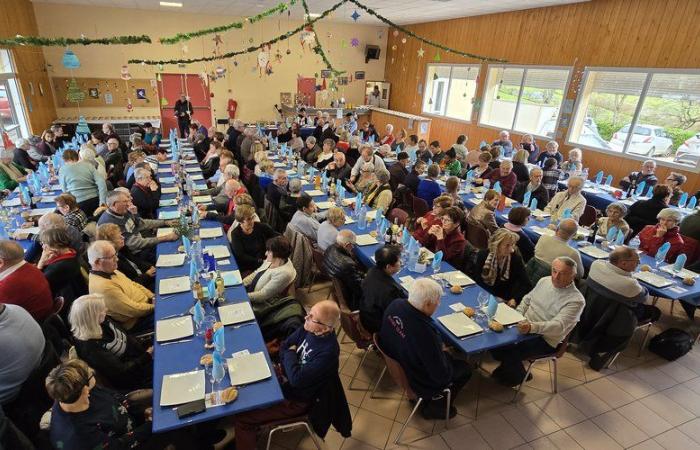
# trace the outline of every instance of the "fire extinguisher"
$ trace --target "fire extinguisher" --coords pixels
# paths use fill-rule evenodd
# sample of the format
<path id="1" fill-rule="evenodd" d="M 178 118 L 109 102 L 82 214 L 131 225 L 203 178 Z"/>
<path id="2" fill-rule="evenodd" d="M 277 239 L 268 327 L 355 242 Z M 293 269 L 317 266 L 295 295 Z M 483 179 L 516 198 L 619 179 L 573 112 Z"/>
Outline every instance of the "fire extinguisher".
<path id="1" fill-rule="evenodd" d="M 237 108 L 237 103 L 234 99 L 229 99 L 228 102 L 227 110 L 229 115 L 229 118 L 234 119 L 235 119 L 236 112 Z"/>

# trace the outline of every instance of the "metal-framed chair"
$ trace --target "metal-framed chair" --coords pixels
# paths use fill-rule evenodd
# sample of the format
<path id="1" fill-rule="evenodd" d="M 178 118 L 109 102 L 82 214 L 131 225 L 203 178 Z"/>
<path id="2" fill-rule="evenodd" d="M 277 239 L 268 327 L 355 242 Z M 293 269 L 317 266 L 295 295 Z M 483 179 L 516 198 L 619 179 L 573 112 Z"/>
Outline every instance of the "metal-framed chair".
<path id="1" fill-rule="evenodd" d="M 418 397 L 416 393 L 411 388 L 404 370 L 401 366 L 399 362 L 385 354 L 380 347 L 377 340 L 378 335 L 375 333 L 373 337 L 374 346 L 382 356 L 386 364 L 386 366 L 381 373 L 370 395 L 373 399 L 376 390 L 387 370 L 394 381 L 406 394 L 407 398 L 411 401 L 415 401 L 415 405 L 410 414 L 402 426 L 397 436 L 394 441 L 394 445 L 400 445 L 400 440 L 407 426 L 424 401 L 423 397 Z M 446 397 L 445 428 L 449 427 L 451 397 L 451 392 L 449 388 L 445 388 L 443 391 Z"/>
<path id="2" fill-rule="evenodd" d="M 300 427 L 304 427 L 309 434 L 317 450 L 322 450 L 322 448 L 318 442 L 315 434 L 309 424 L 309 419 L 307 415 L 300 416 L 289 418 L 282 420 L 271 422 L 263 424 L 262 426 L 270 429 L 267 440 L 266 450 L 270 449 L 273 434 L 276 432 L 287 432 Z"/>
<path id="3" fill-rule="evenodd" d="M 586 205 L 583 213 L 579 219 L 579 225 L 588 227 L 592 225 L 596 220 L 598 215 L 598 211 L 594 207 L 590 205 Z"/>
<path id="4" fill-rule="evenodd" d="M 639 330 L 646 329 L 645 333 L 638 350 L 637 357 L 641 357 L 641 355 L 648 340 L 649 335 L 651 327 L 656 322 L 649 318 L 643 321 L 638 322 L 633 335 Z M 608 368 L 612 366 L 618 357 L 622 352 L 617 352 L 610 360 L 606 365 Z"/>
<path id="5" fill-rule="evenodd" d="M 558 368 L 557 363 L 558 359 L 562 357 L 567 350 L 569 337 L 567 336 L 556 348 L 555 352 L 545 355 L 528 358 L 529 364 L 526 373 L 518 387 L 518 388 L 512 400 L 513 404 L 515 402 L 530 374 L 534 364 L 542 362 L 546 362 L 549 364 L 553 363 L 553 375 L 550 371 L 550 379 L 553 393 L 558 393 Z"/>
<path id="6" fill-rule="evenodd" d="M 412 202 L 413 210 L 415 218 L 423 217 L 426 213 L 430 211 L 430 208 L 426 201 L 419 197 L 413 195 Z"/>

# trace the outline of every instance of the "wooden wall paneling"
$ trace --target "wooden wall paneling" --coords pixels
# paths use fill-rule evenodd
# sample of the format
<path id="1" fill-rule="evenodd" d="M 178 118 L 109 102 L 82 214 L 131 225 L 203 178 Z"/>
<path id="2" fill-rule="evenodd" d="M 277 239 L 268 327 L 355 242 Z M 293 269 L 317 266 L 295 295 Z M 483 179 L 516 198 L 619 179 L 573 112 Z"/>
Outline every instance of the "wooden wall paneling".
<path id="1" fill-rule="evenodd" d="M 700 0 L 594 0 L 576 4 L 410 25 L 410 29 L 421 35 L 457 49 L 505 59 L 514 64 L 549 65 L 572 66 L 576 60 L 576 67 L 607 67 L 700 68 L 700 34 L 696 32 L 696 24 L 700 22 Z M 425 45 L 426 57 L 422 59 L 415 57 L 419 44 L 410 40 L 405 44 L 407 59 L 404 72 L 401 64 L 391 65 L 387 59 L 386 78 L 392 85 L 391 109 L 421 115 L 422 95 L 417 95 L 417 84 L 422 83 L 425 92 L 425 69 L 427 64 L 433 63 L 434 50 Z M 437 139 L 447 149 L 461 133 L 469 136 L 469 147 L 477 146 L 481 140 L 490 142 L 497 138 L 497 130 L 478 126 L 478 114 L 475 110 L 470 124 L 432 116 L 431 139 Z M 602 170 L 618 179 L 640 166 L 641 162 L 616 155 L 584 150 L 584 161 L 593 173 Z M 700 175 L 683 170 L 689 179 L 686 189 L 693 192 L 700 188 Z M 441 52 L 442 63 L 471 64 L 472 60 Z M 481 71 L 476 97 L 483 99 L 483 89 L 487 74 L 485 66 Z M 672 170 L 660 166 L 657 173 L 662 177 Z M 561 138 L 560 147 L 565 155 L 570 148 Z M 573 98 L 577 88 L 572 84 L 566 98 Z M 519 142 L 521 135 L 513 133 L 513 141 Z M 389 49 L 393 38 L 390 30 Z M 541 147 L 546 143 L 537 139 Z"/>
<path id="2" fill-rule="evenodd" d="M 22 101 L 25 105 L 30 131 L 35 134 L 40 134 L 56 117 L 56 111 L 49 78 L 46 69 L 46 65 L 42 49 L 38 47 L 22 47 L 11 48 L 18 80 L 21 88 Z M 1 0 L 0 5 L 0 37 L 13 37 L 18 34 L 25 35 L 39 35 L 32 3 L 28 0 Z M 29 85 L 30 81 L 34 88 L 34 95 L 31 94 Z M 43 87 L 44 95 L 40 94 L 39 83 Z"/>

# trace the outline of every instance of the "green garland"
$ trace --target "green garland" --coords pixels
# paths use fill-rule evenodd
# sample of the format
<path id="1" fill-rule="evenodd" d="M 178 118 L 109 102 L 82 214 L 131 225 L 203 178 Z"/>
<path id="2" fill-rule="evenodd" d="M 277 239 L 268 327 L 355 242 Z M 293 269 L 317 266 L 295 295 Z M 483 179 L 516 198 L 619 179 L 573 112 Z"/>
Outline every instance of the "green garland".
<path id="1" fill-rule="evenodd" d="M 162 37 L 158 40 L 163 44 L 174 44 L 194 38 L 210 34 L 220 33 L 228 31 L 232 29 L 242 29 L 245 23 L 255 23 L 274 14 L 280 14 L 296 4 L 298 0 L 290 0 L 289 3 L 281 3 L 273 7 L 254 16 L 249 17 L 240 22 L 236 22 L 207 29 L 203 29 L 187 33 L 179 33 L 174 36 L 168 37 Z"/>
<path id="2" fill-rule="evenodd" d="M 130 64 L 162 65 L 169 64 L 190 64 L 200 62 L 207 62 L 232 58 L 236 56 L 247 54 L 257 51 L 269 45 L 275 44 L 279 41 L 288 39 L 304 30 L 308 26 L 326 17 L 348 1 L 349 0 L 342 0 L 322 13 L 319 17 L 309 20 L 298 27 L 274 38 L 257 45 L 241 50 L 229 52 L 224 54 L 205 57 L 184 59 L 160 60 L 152 60 L 132 59 L 127 62 Z"/>
<path id="3" fill-rule="evenodd" d="M 101 38 L 91 39 L 82 37 L 80 38 L 52 38 L 36 36 L 24 36 L 18 35 L 13 38 L 6 38 L 0 39 L 0 46 L 6 47 L 13 46 L 22 46 L 26 45 L 33 46 L 43 46 L 47 47 L 54 46 L 64 47 L 74 45 L 90 45 L 94 44 L 109 45 L 127 45 L 152 42 L 150 37 L 146 35 L 138 36 L 117 36 L 106 38 Z"/>
<path id="4" fill-rule="evenodd" d="M 313 47 L 314 52 L 320 55 L 327 69 L 331 71 L 334 76 L 338 76 L 346 72 L 344 71 L 339 71 L 335 69 L 330 61 L 327 57 L 319 40 L 318 35 L 315 31 L 313 26 L 313 22 L 310 21 L 310 14 L 308 6 L 306 0 L 302 0 L 302 4 L 305 12 L 305 16 L 307 19 L 307 24 L 314 32 L 314 37 L 316 44 L 314 48 Z"/>
<path id="5" fill-rule="evenodd" d="M 353 3 L 359 7 L 388 25 L 422 42 L 426 44 L 440 49 L 446 52 L 455 54 L 461 56 L 476 59 L 485 62 L 493 62 L 506 63 L 506 60 L 478 55 L 454 49 L 417 35 L 413 32 L 399 25 L 384 17 L 368 7 L 356 0 L 347 0 L 352 3 Z"/>

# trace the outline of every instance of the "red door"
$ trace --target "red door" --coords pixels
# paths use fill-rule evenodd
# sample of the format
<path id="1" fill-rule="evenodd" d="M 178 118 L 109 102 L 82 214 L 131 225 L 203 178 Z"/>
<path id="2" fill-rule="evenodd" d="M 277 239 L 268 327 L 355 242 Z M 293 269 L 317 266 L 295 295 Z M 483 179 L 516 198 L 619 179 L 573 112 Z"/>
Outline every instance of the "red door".
<path id="1" fill-rule="evenodd" d="M 207 128 L 211 127 L 212 122 L 210 96 L 209 89 L 197 74 L 161 74 L 162 81 L 159 85 L 159 96 L 167 100 L 167 105 L 163 107 L 161 102 L 162 133 L 166 135 L 172 127 L 177 131 L 177 122 L 174 112 L 174 107 L 175 103 L 180 97 L 180 93 L 185 93 L 189 98 L 192 104 L 194 111 L 193 119 L 198 121 Z"/>
<path id="2" fill-rule="evenodd" d="M 303 104 L 307 106 L 315 107 L 316 89 L 316 82 L 315 78 L 298 78 L 297 93 Z"/>

